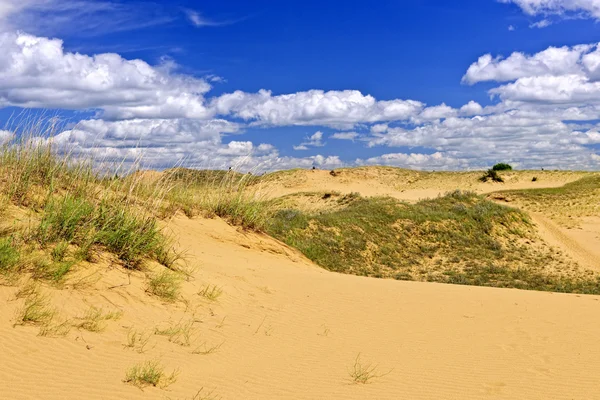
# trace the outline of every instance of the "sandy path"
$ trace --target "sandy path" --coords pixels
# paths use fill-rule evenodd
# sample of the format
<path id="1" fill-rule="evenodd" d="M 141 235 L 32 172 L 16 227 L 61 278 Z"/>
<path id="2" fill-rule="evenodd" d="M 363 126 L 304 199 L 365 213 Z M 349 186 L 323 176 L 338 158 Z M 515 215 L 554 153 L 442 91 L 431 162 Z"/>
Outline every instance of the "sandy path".
<path id="1" fill-rule="evenodd" d="M 600 372 L 600 297 L 594 297 L 374 279 L 331 273 L 317 268 L 270 238 L 239 232 L 218 220 L 191 220 L 179 217 L 172 226 L 183 246 L 189 248 L 190 262 L 200 263 L 196 279 L 185 286 L 185 296 L 191 299 L 199 287 L 206 283 L 221 285 L 225 291 L 218 303 L 200 303 L 194 313 L 202 342 L 224 343 L 215 354 L 192 356 L 190 348 L 178 346 L 159 337 L 152 337 L 150 350 L 142 355 L 123 348 L 127 327 L 151 326 L 169 319 L 191 318 L 184 305 L 166 305 L 146 296 L 138 282 L 122 289 L 84 292 L 85 301 L 106 306 L 106 300 L 124 309 L 123 320 L 111 323 L 105 333 L 75 332 L 66 338 L 38 338 L 34 328 L 12 328 L 8 322 L 18 304 L 10 301 L 14 288 L 1 287 L 0 363 L 0 392 L 5 399 L 60 399 L 64 398 L 115 399 L 189 399 L 200 388 L 212 389 L 224 399 L 594 399 L 600 399 L 598 376 Z M 123 383 L 124 371 L 136 361 L 158 358 L 170 369 L 180 368 L 179 380 L 166 390 L 151 388 L 142 391 Z M 365 385 L 350 384 L 348 371 L 359 352 L 363 361 L 378 364 L 378 373 L 390 373 Z M 56 303 L 69 310 L 79 293 L 63 293 Z"/>
<path id="2" fill-rule="evenodd" d="M 562 250 L 583 267 L 589 269 L 600 271 L 600 224 L 594 219 L 588 218 L 587 221 L 581 229 L 569 229 L 561 227 L 550 219 L 540 213 L 530 212 L 529 214 L 537 226 L 540 236 L 549 244 Z"/>

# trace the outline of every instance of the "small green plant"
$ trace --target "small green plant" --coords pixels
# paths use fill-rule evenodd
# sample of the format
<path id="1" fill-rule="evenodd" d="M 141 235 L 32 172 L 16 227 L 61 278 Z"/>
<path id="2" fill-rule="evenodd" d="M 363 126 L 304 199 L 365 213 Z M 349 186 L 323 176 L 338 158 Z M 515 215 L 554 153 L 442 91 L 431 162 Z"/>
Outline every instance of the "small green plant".
<path id="1" fill-rule="evenodd" d="M 181 321 L 174 325 L 171 325 L 165 328 L 160 328 L 156 327 L 154 333 L 160 336 L 166 336 L 170 342 L 186 347 L 190 346 L 192 341 L 192 335 L 194 334 L 193 321 L 183 322 Z"/>
<path id="2" fill-rule="evenodd" d="M 62 241 L 58 243 L 55 246 L 52 250 L 51 255 L 52 259 L 56 262 L 63 262 L 67 254 L 68 250 L 69 243 L 65 241 Z"/>
<path id="3" fill-rule="evenodd" d="M 360 359 L 361 354 L 359 353 L 356 358 L 353 365 L 349 370 L 349 374 L 353 383 L 360 384 L 366 384 L 370 383 L 374 379 L 380 378 L 389 374 L 391 371 L 381 374 L 377 372 L 378 366 L 370 364 L 363 364 Z"/>
<path id="4" fill-rule="evenodd" d="M 483 176 L 478 179 L 483 182 L 487 182 L 489 180 L 500 183 L 504 182 L 503 178 L 499 175 L 497 171 L 489 168 Z"/>
<path id="5" fill-rule="evenodd" d="M 39 331 L 38 336 L 49 337 L 61 337 L 65 336 L 70 332 L 71 326 L 71 322 L 67 319 L 62 322 L 54 324 L 55 323 L 48 323 L 41 326 Z"/>
<path id="6" fill-rule="evenodd" d="M 192 354 L 208 355 L 213 353 L 220 349 L 224 343 L 223 341 L 222 343 L 215 345 L 208 345 L 207 342 L 204 342 L 194 350 L 193 349 Z"/>
<path id="7" fill-rule="evenodd" d="M 127 337 L 127 341 L 124 347 L 132 349 L 141 354 L 145 353 L 149 340 L 151 336 L 151 333 L 145 334 L 136 330 L 132 329 L 128 331 Z"/>
<path id="8" fill-rule="evenodd" d="M 123 313 L 120 311 L 116 311 L 104 313 L 102 309 L 91 306 L 86 313 L 82 316 L 77 318 L 78 321 L 75 325 L 77 328 L 86 330 L 92 332 L 99 332 L 103 331 L 106 327 L 105 321 L 111 320 L 115 320 L 120 319 Z"/>
<path id="9" fill-rule="evenodd" d="M 223 292 L 222 288 L 215 285 L 211 285 L 209 284 L 207 285 L 202 287 L 198 293 L 198 295 L 199 295 L 211 301 L 215 301 L 221 296 Z"/>
<path id="10" fill-rule="evenodd" d="M 20 255 L 18 250 L 13 244 L 11 238 L 4 238 L 0 240 L 0 273 L 5 272 L 9 272 L 13 270 L 18 264 L 20 259 Z"/>
<path id="11" fill-rule="evenodd" d="M 35 292 L 26 298 L 24 305 L 17 313 L 15 320 L 14 326 L 21 325 L 40 325 L 49 324 L 55 316 L 56 311 L 49 303 L 49 299 L 47 296 L 43 295 L 38 292 Z"/>
<path id="12" fill-rule="evenodd" d="M 177 299 L 181 285 L 181 277 L 175 273 L 168 270 L 163 270 L 163 271 L 149 278 L 147 291 L 168 301 L 173 301 Z"/>
<path id="13" fill-rule="evenodd" d="M 513 169 L 512 166 L 506 163 L 496 163 L 492 168 L 493 171 L 509 171 Z"/>
<path id="14" fill-rule="evenodd" d="M 134 366 L 127 371 L 124 381 L 141 388 L 147 386 L 151 386 L 165 388 L 174 383 L 177 379 L 178 371 L 174 371 L 169 375 L 165 375 L 164 368 L 157 359 L 152 361 L 148 361 Z"/>

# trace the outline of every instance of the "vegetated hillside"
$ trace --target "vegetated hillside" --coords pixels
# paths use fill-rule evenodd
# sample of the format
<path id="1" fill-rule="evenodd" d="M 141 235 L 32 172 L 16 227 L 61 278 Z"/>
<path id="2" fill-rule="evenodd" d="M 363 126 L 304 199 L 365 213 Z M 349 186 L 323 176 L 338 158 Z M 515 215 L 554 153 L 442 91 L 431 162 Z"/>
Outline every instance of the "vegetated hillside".
<path id="1" fill-rule="evenodd" d="M 536 212 L 543 212 L 545 216 L 549 217 L 566 226 L 576 226 L 579 218 L 583 217 L 600 216 L 600 175 L 594 174 L 566 184 L 562 187 L 538 189 L 511 190 L 494 193 L 489 196 L 490 198 L 510 202 L 514 202 L 518 203 L 520 207 L 526 210 Z"/>
<path id="2" fill-rule="evenodd" d="M 25 275 L 34 279 L 60 285 L 66 282 L 73 271 L 106 257 L 126 269 L 139 270 L 150 264 L 161 269 L 180 270 L 179 255 L 174 248 L 170 239 L 160 228 L 155 213 L 161 206 L 163 188 L 138 186 L 134 179 L 106 179 L 94 171 L 90 163 L 80 162 L 56 154 L 49 144 L 24 141 L 15 141 L 0 147 L 0 254 L 0 278 L 18 280 Z M 164 277 L 168 277 L 168 271 L 164 271 Z"/>
<path id="3" fill-rule="evenodd" d="M 301 251 L 309 258 L 326 269 L 339 272 L 376 277 L 539 290 L 586 293 L 600 293 L 600 281 L 595 273 L 583 270 L 549 247 L 539 239 L 526 214 L 518 210 L 493 203 L 473 193 L 456 191 L 439 198 L 421 201 L 415 204 L 407 204 L 391 198 L 355 198 L 342 208 L 309 213 L 295 209 L 283 209 L 276 213 L 268 229 L 270 234 Z"/>

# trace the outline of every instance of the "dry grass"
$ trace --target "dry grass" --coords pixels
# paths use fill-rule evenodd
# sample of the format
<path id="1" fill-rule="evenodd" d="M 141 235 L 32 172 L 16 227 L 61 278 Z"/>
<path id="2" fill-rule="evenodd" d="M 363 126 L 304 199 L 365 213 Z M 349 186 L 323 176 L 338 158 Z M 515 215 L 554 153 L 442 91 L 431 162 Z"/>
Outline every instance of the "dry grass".
<path id="1" fill-rule="evenodd" d="M 198 295 L 199 295 L 211 301 L 215 301 L 223 294 L 223 290 L 222 288 L 215 285 L 212 285 L 208 284 L 204 286 L 199 290 Z"/>
<path id="2" fill-rule="evenodd" d="M 158 360 L 151 360 L 134 366 L 127 371 L 124 381 L 141 388 L 148 386 L 160 387 L 164 389 L 174 383 L 177 379 L 178 371 L 174 371 L 168 375 L 164 372 L 164 368 Z"/>
<path id="3" fill-rule="evenodd" d="M 125 348 L 128 348 L 133 350 L 140 354 L 146 353 L 149 340 L 153 333 L 148 333 L 142 332 L 132 329 L 130 329 L 127 334 L 127 341 L 124 345 Z"/>
<path id="4" fill-rule="evenodd" d="M 168 270 L 164 270 L 152 276 L 151 276 L 148 282 L 148 292 L 163 299 L 171 302 L 176 300 L 180 291 L 182 278 L 176 273 Z"/>
<path id="5" fill-rule="evenodd" d="M 106 321 L 113 320 L 117 320 L 121 318 L 123 314 L 122 311 L 105 312 L 100 308 L 98 308 L 91 306 L 84 315 L 76 318 L 77 322 L 73 325 L 78 328 L 86 330 L 92 332 L 102 332 L 106 327 Z"/>
<path id="6" fill-rule="evenodd" d="M 385 373 L 378 373 L 378 366 L 369 363 L 365 364 L 360 360 L 361 354 L 359 353 L 355 359 L 354 363 L 348 371 L 352 382 L 356 384 L 365 384 L 372 383 L 373 380 L 383 377 L 391 373 L 391 370 Z"/>
<path id="7" fill-rule="evenodd" d="M 188 322 L 179 321 L 178 323 L 172 324 L 165 327 L 156 327 L 154 331 L 154 335 L 166 336 L 170 342 L 186 347 L 190 346 L 193 340 L 193 336 L 196 334 L 196 330 L 194 328 L 194 321 L 186 321 Z"/>

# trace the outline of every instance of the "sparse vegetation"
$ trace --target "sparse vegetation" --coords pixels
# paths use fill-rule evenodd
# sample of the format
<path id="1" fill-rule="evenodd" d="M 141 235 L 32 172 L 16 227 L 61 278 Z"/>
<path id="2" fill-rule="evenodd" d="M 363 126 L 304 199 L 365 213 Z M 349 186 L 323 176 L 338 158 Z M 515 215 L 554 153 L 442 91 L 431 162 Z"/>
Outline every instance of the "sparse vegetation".
<path id="1" fill-rule="evenodd" d="M 600 293 L 600 286 L 595 274 L 571 272 L 575 268 L 569 261 L 542 245 L 526 215 L 518 210 L 493 203 L 472 193 L 457 191 L 435 199 L 424 200 L 414 204 L 403 203 L 391 198 L 357 198 L 344 208 L 310 214 L 298 210 L 284 209 L 275 214 L 269 233 L 301 251 L 309 258 L 326 269 L 339 272 L 376 277 L 501 287 L 511 287 L 536 290 L 567 291 L 582 293 Z"/>
<path id="2" fill-rule="evenodd" d="M 146 386 L 151 386 L 165 388 L 174 383 L 177 379 L 178 372 L 174 371 L 168 375 L 164 372 L 164 368 L 159 361 L 154 360 L 152 361 L 148 361 L 134 366 L 127 371 L 124 381 L 139 387 L 142 388 Z"/>
<path id="3" fill-rule="evenodd" d="M 363 364 L 360 358 L 361 354 L 359 353 L 356 358 L 353 365 L 349 370 L 349 374 L 351 379 L 353 383 L 360 384 L 366 384 L 370 383 L 375 379 L 388 375 L 391 371 L 384 373 L 378 373 L 378 365 L 367 364 Z"/>
<path id="4" fill-rule="evenodd" d="M 497 171 L 498 170 L 490 169 L 485 172 L 485 173 L 480 179 L 480 181 L 485 182 L 492 180 L 490 181 L 501 183 L 505 181 L 503 179 Z"/>
<path id="5" fill-rule="evenodd" d="M 151 336 L 151 333 L 140 332 L 133 329 L 129 329 L 127 336 L 127 341 L 124 347 L 135 350 L 136 352 L 141 354 L 145 352 Z"/>
<path id="6" fill-rule="evenodd" d="M 50 323 L 56 314 L 56 310 L 50 305 L 49 297 L 41 294 L 37 291 L 33 291 L 29 296 L 25 298 L 25 302 L 22 308 L 17 313 L 15 320 L 14 326 L 19 325 L 46 325 Z"/>
<path id="7" fill-rule="evenodd" d="M 120 311 L 104 312 L 101 308 L 97 308 L 92 306 L 86 312 L 83 316 L 76 318 L 78 322 L 75 325 L 77 328 L 86 330 L 92 332 L 99 332 L 103 331 L 106 327 L 106 321 L 111 320 L 118 320 L 124 314 Z"/>
<path id="8" fill-rule="evenodd" d="M 166 336 L 170 342 L 186 347 L 190 346 L 192 342 L 192 337 L 195 332 L 193 327 L 194 321 L 190 321 L 186 322 L 181 321 L 175 324 L 172 324 L 164 328 L 156 327 L 154 333 L 155 335 Z"/>
<path id="9" fill-rule="evenodd" d="M 215 285 L 212 285 L 208 284 L 204 286 L 203 286 L 197 294 L 211 301 L 215 301 L 221 296 L 223 292 L 222 288 Z"/>
<path id="10" fill-rule="evenodd" d="M 176 273 L 168 270 L 164 270 L 159 273 L 152 276 L 148 282 L 148 290 L 150 293 L 168 301 L 175 301 L 178 297 L 181 285 L 181 277 Z"/>

